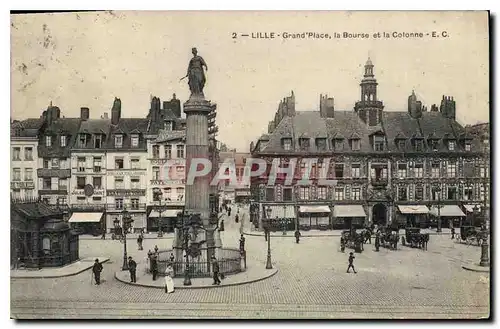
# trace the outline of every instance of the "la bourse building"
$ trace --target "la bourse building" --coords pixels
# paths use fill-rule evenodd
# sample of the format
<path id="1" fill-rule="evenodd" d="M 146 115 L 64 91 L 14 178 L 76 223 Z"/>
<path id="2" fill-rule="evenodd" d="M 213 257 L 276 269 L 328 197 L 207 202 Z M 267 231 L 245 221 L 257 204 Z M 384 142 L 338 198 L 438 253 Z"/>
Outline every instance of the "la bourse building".
<path id="1" fill-rule="evenodd" d="M 475 205 L 481 208 L 489 203 L 489 153 L 484 153 L 489 141 L 469 133 L 467 128 L 456 122 L 456 104 L 452 97 L 443 96 L 440 105 L 432 105 L 430 111 L 418 101 L 414 91 L 408 98 L 407 111 L 384 111 L 384 104 L 378 97 L 372 61 L 367 59 L 361 84 L 361 99 L 356 102 L 353 111 L 334 110 L 334 99 L 320 95 L 320 111 L 296 111 L 294 94 L 281 100 L 273 121 L 269 123 L 268 132 L 250 145 L 252 157 L 264 159 L 268 164 L 267 172 L 259 177 L 251 177 L 252 204 L 251 217 L 255 225 L 262 227 L 264 218 L 270 217 L 273 229 L 293 230 L 344 228 L 375 224 L 384 225 L 425 227 L 431 225 L 436 227 L 439 215 L 443 227 L 463 225 L 470 217 Z M 298 159 L 292 185 L 284 185 L 285 175 L 277 175 L 276 183 L 271 186 L 267 184 L 272 161 L 279 157 L 279 167 L 286 168 L 290 163 L 290 159 Z M 311 167 L 309 185 L 297 185 L 305 169 L 305 164 L 300 162 L 306 158 L 318 158 L 318 163 Z M 326 179 L 337 181 L 335 186 L 321 186 L 320 172 L 326 173 Z"/>

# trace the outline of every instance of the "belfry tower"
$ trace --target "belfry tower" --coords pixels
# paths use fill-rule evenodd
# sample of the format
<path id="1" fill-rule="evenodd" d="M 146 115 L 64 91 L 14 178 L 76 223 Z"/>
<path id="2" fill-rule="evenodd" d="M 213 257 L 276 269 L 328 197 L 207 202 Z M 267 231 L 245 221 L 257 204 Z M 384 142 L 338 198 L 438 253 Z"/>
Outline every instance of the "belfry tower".
<path id="1" fill-rule="evenodd" d="M 383 102 L 377 99 L 377 86 L 378 84 L 374 76 L 373 70 L 374 66 L 370 58 L 369 57 L 364 67 L 364 75 L 360 84 L 361 90 L 361 100 L 355 103 L 354 109 L 362 120 L 370 126 L 375 126 L 381 123 L 382 113 L 384 107 Z"/>

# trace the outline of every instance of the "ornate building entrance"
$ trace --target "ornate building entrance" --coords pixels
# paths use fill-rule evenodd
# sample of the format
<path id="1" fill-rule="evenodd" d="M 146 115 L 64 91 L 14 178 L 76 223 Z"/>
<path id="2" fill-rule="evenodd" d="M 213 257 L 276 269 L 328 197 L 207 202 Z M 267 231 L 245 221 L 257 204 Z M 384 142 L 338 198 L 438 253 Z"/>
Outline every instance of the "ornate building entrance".
<path id="1" fill-rule="evenodd" d="M 380 203 L 378 203 L 373 206 L 372 213 L 372 219 L 373 223 L 379 226 L 386 226 L 387 222 L 387 208 L 384 204 Z"/>

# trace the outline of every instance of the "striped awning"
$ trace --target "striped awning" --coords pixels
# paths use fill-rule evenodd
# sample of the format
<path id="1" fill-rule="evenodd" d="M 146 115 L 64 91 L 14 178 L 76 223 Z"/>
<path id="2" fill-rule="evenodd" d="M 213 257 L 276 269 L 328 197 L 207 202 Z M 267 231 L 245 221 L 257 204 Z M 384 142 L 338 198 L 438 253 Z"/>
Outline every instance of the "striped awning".
<path id="1" fill-rule="evenodd" d="M 424 205 L 398 205 L 398 207 L 399 211 L 403 214 L 425 214 L 429 213 L 429 209 Z"/>
<path id="2" fill-rule="evenodd" d="M 334 208 L 334 217 L 366 217 L 366 214 L 362 205 L 335 205 Z"/>
<path id="3" fill-rule="evenodd" d="M 302 213 L 330 213 L 330 207 L 326 205 L 309 205 L 305 206 L 300 206 L 299 208 L 299 212 Z"/>
<path id="4" fill-rule="evenodd" d="M 164 218 L 177 217 L 177 214 L 183 210 L 179 209 L 168 209 L 161 212 L 161 217 Z M 152 210 L 149 216 L 149 218 L 158 218 L 160 217 L 160 213 L 158 211 L 154 210 Z"/>
<path id="5" fill-rule="evenodd" d="M 474 207 L 477 205 L 473 204 L 467 204 L 469 205 L 464 205 L 464 209 L 465 208 L 467 212 L 474 212 Z M 481 205 L 477 204 L 478 210 L 481 211 Z"/>
<path id="6" fill-rule="evenodd" d="M 430 214 L 436 216 L 440 215 L 442 217 L 462 217 L 466 216 L 462 211 L 457 205 L 443 205 L 439 210 L 439 212 L 437 206 L 433 206 L 430 211 Z"/>
<path id="7" fill-rule="evenodd" d="M 296 214 L 295 207 L 294 205 L 268 205 L 270 206 L 264 205 L 264 210 L 265 212 L 269 206 L 271 209 L 270 218 L 277 218 L 275 217 L 282 218 L 296 218 Z"/>
<path id="8" fill-rule="evenodd" d="M 68 222 L 73 223 L 94 222 L 98 222 L 100 221 L 103 214 L 102 212 L 94 212 L 92 213 L 73 213 Z"/>

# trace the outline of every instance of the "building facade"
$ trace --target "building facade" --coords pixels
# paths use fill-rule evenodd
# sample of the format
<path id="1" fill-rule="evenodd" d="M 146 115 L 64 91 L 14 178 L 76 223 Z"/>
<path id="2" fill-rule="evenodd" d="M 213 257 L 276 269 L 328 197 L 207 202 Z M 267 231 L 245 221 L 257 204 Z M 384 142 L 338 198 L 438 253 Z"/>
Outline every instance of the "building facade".
<path id="1" fill-rule="evenodd" d="M 224 203 L 245 202 L 249 202 L 251 197 L 250 188 L 250 180 L 247 184 L 243 179 L 246 162 L 247 159 L 251 157 L 251 153 L 237 152 L 234 149 L 229 151 L 220 152 L 219 166 L 221 166 L 224 162 L 229 161 L 230 164 L 234 163 L 234 167 L 227 168 L 225 172 L 226 175 L 230 173 L 230 170 L 234 170 L 234 174 L 238 184 L 235 186 L 231 185 L 229 180 L 220 183 L 219 186 L 220 202 Z"/>
<path id="2" fill-rule="evenodd" d="M 335 228 L 369 225 L 422 226 L 435 225 L 439 216 L 443 225 L 459 225 L 466 217 L 467 209 L 481 202 L 488 190 L 488 170 L 483 155 L 482 142 L 470 134 L 455 119 L 456 104 L 452 97 L 443 96 L 440 106 L 432 105 L 430 111 L 418 100 L 414 92 L 409 97 L 406 111 L 386 111 L 378 95 L 373 63 L 369 59 L 364 68 L 364 75 L 360 84 L 361 98 L 355 104 L 353 111 L 340 111 L 334 109 L 334 99 L 320 95 L 320 111 L 296 111 L 294 93 L 281 101 L 273 121 L 269 123 L 268 132 L 250 145 L 252 157 L 265 159 L 268 164 L 267 172 L 260 177 L 252 178 L 251 185 L 252 197 L 256 202 L 258 215 L 253 217 L 261 219 L 269 214 L 272 219 L 289 218 L 288 229 Z M 286 174 L 278 174 L 276 184 L 267 184 L 274 160 L 281 172 L 289 169 L 295 158 L 298 164 L 294 168 L 292 185 L 285 185 Z M 311 178 L 306 185 L 297 184 L 303 176 Z M 324 179 L 335 181 L 334 184 L 325 184 Z"/>

